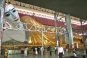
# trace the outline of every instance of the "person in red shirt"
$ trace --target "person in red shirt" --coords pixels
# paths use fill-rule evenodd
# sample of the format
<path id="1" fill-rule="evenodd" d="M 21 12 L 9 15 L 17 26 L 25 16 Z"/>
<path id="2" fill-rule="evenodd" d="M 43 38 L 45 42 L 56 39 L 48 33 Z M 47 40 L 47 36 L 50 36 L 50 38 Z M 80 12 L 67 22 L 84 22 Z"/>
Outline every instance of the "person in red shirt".
<path id="1" fill-rule="evenodd" d="M 21 54 L 24 54 L 24 47 L 21 47 Z"/>
<path id="2" fill-rule="evenodd" d="M 66 52 L 68 52 L 68 49 L 69 47 L 67 43 L 66 48 Z"/>

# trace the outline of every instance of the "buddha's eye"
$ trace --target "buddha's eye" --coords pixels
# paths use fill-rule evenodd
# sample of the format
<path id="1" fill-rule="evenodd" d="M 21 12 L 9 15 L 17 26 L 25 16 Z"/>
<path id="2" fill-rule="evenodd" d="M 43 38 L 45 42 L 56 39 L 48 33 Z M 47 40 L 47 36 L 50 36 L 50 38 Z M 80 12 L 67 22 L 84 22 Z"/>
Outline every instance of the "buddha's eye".
<path id="1" fill-rule="evenodd" d="M 12 11 L 13 13 L 17 11 L 13 8 Z"/>
<path id="2" fill-rule="evenodd" d="M 10 16 L 10 13 L 6 12 L 5 15 L 6 16 Z"/>

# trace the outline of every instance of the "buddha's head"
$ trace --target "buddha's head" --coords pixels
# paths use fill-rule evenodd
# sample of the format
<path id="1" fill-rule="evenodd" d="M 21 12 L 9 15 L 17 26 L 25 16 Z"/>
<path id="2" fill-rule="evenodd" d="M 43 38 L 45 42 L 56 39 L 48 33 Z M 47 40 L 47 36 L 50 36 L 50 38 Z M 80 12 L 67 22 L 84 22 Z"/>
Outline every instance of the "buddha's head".
<path id="1" fill-rule="evenodd" d="M 8 4 L 10 5 L 6 5 L 5 8 L 5 12 L 4 16 L 6 21 L 10 23 L 20 22 L 20 19 L 18 13 L 12 4 Z"/>
<path id="2" fill-rule="evenodd" d="M 6 5 L 5 8 L 5 12 L 4 17 L 6 22 L 8 22 L 11 26 L 13 28 L 22 28 L 23 27 L 21 23 L 20 18 L 18 13 L 12 4 L 8 4 L 10 5 Z"/>

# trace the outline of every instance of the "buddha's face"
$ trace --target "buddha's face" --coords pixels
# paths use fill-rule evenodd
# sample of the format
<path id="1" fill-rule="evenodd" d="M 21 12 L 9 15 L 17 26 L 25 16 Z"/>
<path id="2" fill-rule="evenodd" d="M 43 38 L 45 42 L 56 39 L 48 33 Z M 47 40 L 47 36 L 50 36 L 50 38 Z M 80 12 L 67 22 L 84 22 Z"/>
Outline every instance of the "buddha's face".
<path id="1" fill-rule="evenodd" d="M 5 13 L 4 16 L 6 21 L 10 23 L 20 22 L 20 19 L 18 13 L 13 6 L 14 5 L 8 4 L 10 5 L 6 5 L 5 9 Z"/>

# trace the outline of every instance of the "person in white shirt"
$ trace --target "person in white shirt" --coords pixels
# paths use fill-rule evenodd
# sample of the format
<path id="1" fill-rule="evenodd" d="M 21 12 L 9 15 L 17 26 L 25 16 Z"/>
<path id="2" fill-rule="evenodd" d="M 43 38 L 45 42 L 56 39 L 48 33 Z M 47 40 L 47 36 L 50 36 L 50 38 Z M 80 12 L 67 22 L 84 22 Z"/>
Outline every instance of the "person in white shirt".
<path id="1" fill-rule="evenodd" d="M 59 58 L 63 58 L 64 51 L 63 46 L 62 48 L 59 44 L 58 51 Z"/>
<path id="2" fill-rule="evenodd" d="M 38 55 L 37 46 L 35 49 L 35 54 Z"/>
<path id="3" fill-rule="evenodd" d="M 44 47 L 41 47 L 40 50 L 41 51 L 41 55 L 43 55 L 44 49 Z"/>
<path id="4" fill-rule="evenodd" d="M 73 51 L 73 58 L 77 58 L 77 55 L 75 51 Z"/>
<path id="5" fill-rule="evenodd" d="M 25 47 L 24 52 L 24 56 L 27 56 L 28 54 L 28 47 Z"/>

